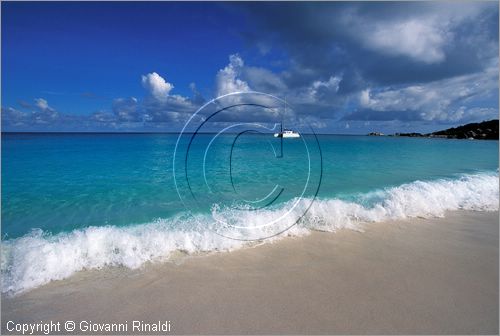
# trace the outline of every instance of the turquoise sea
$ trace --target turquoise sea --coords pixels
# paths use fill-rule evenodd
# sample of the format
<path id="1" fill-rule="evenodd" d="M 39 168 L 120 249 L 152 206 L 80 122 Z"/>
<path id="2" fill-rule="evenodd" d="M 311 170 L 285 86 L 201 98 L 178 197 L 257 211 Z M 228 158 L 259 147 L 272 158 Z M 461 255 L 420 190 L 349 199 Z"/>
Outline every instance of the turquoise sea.
<path id="1" fill-rule="evenodd" d="M 315 229 L 333 231 L 340 228 L 358 229 L 367 223 L 396 218 L 443 216 L 447 210 L 465 209 L 485 211 L 498 210 L 498 141 L 490 141 L 327 135 L 307 135 L 300 139 L 283 139 L 282 153 L 280 140 L 269 134 L 243 134 L 235 141 L 235 135 L 224 135 L 198 134 L 188 149 L 189 136 L 178 139 L 178 134 L 2 134 L 2 211 L 2 292 L 18 293 L 53 280 L 62 279 L 80 270 L 115 265 L 137 268 L 149 261 L 165 260 L 176 251 L 191 253 L 239 248 L 247 244 L 246 239 L 280 238 L 274 235 L 291 227 L 284 235 L 301 235 Z"/>

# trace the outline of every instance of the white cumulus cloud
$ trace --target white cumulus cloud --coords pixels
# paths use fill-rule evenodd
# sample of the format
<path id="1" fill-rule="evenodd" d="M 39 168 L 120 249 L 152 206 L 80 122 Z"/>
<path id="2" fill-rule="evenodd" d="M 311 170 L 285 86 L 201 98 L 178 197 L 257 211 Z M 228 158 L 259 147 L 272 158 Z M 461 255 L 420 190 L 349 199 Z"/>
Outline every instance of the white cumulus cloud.
<path id="1" fill-rule="evenodd" d="M 480 73 L 470 74 L 437 81 L 398 88 L 390 88 L 373 91 L 369 89 L 361 91 L 359 98 L 360 107 L 380 112 L 395 111 L 404 111 L 417 112 L 423 120 L 457 121 L 475 116 L 480 117 L 490 113 L 493 109 L 466 108 L 463 104 L 492 94 L 498 87 L 498 69 L 495 65 Z"/>
<path id="2" fill-rule="evenodd" d="M 451 35 L 445 28 L 430 21 L 413 19 L 407 21 L 384 24 L 377 25 L 373 30 L 368 31 L 365 37 L 367 45 L 373 49 L 382 50 L 387 54 L 407 56 L 416 60 L 428 63 L 442 62 L 445 58 L 445 53 L 444 48 Z"/>
<path id="3" fill-rule="evenodd" d="M 153 72 L 142 76 L 142 84 L 147 91 L 149 92 L 152 97 L 159 101 L 166 101 L 168 97 L 170 91 L 174 88 L 173 84 L 166 82 L 165 79 L 155 72 Z"/>
<path id="4" fill-rule="evenodd" d="M 244 61 L 238 54 L 234 54 L 229 57 L 230 63 L 223 69 L 219 70 L 216 77 L 216 95 L 219 96 L 230 93 L 237 92 L 241 92 L 250 91 L 250 88 L 247 82 L 243 81 L 239 77 L 244 66 Z"/>
<path id="5" fill-rule="evenodd" d="M 465 22 L 473 20 L 486 8 L 485 3 L 479 2 L 470 2 L 457 5 L 434 3 L 423 4 L 424 11 L 409 12 L 404 15 L 391 18 L 368 18 L 356 11 L 352 11 L 340 19 L 343 25 L 353 27 L 350 31 L 353 37 L 359 41 L 367 48 L 386 55 L 407 57 L 419 62 L 430 64 L 445 62 L 447 49 L 455 43 L 454 39 L 456 30 L 462 26 Z"/>
<path id="6" fill-rule="evenodd" d="M 141 120 L 158 122 L 173 121 L 181 121 L 186 119 L 188 115 L 194 112 L 204 99 L 197 90 L 193 91 L 193 98 L 187 97 L 177 94 L 171 94 L 172 89 L 174 89 L 174 85 L 166 81 L 162 76 L 155 72 L 153 72 L 142 76 L 142 82 L 143 86 L 147 91 L 147 95 L 142 104 L 143 109 L 142 112 Z M 136 110 L 132 110 L 132 115 L 136 115 Z M 190 85 L 192 90 L 196 86 Z M 126 111 L 127 117 L 131 114 Z M 136 104 L 128 104 L 129 106 Z"/>
<path id="7" fill-rule="evenodd" d="M 46 100 L 42 98 L 36 98 L 35 101 L 35 106 L 41 111 L 54 111 L 54 109 L 49 106 L 47 100 Z"/>

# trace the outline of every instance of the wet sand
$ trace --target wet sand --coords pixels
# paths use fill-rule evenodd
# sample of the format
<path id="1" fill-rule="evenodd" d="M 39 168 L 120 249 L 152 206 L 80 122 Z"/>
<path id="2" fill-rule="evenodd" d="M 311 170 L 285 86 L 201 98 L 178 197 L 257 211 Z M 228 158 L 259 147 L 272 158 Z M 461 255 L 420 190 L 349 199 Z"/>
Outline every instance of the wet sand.
<path id="1" fill-rule="evenodd" d="M 6 333 L 6 322 L 74 321 L 78 324 L 83 320 L 98 323 L 128 323 L 130 335 L 132 320 L 142 320 L 147 322 L 170 321 L 172 334 L 298 334 L 498 334 L 499 212 L 474 212 L 456 211 L 440 219 L 415 219 L 404 221 L 368 224 L 363 232 L 344 230 L 333 233 L 315 232 L 305 237 L 284 239 L 278 242 L 232 252 L 185 258 L 181 262 L 148 265 L 140 270 L 113 269 L 81 272 L 67 280 L 57 281 L 13 298 L 2 297 L 2 332 Z"/>

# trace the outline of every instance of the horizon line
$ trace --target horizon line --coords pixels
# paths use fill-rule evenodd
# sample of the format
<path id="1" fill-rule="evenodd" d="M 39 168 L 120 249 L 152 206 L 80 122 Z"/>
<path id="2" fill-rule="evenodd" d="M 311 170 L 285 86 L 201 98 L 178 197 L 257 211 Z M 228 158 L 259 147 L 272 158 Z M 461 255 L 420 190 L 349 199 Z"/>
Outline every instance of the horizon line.
<path id="1" fill-rule="evenodd" d="M 145 132 L 143 131 L 139 132 L 129 131 L 1 131 L 0 134 L 181 134 L 181 132 L 159 131 Z M 299 133 L 305 135 L 334 135 L 357 136 L 368 136 L 368 133 L 358 133 L 354 134 L 340 133 Z M 219 132 L 182 132 L 188 134 L 216 134 Z M 272 131 L 268 133 L 255 133 L 255 135 L 274 134 Z M 225 134 L 237 134 L 240 132 L 228 132 Z"/>

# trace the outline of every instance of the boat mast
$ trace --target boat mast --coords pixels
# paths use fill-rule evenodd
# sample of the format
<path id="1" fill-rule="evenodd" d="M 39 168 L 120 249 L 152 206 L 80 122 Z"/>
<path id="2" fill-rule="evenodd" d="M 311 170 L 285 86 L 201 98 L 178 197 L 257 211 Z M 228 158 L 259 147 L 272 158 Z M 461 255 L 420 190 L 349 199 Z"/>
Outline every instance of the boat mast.
<path id="1" fill-rule="evenodd" d="M 285 94 L 284 100 L 285 104 L 284 105 L 284 112 L 282 113 L 281 128 L 281 133 L 283 133 L 283 123 L 284 117 L 286 114 L 286 96 Z"/>
<path id="2" fill-rule="evenodd" d="M 285 97 L 285 101 L 284 112 L 282 114 L 281 127 L 280 136 L 281 134 L 280 145 L 281 153 L 280 153 L 282 158 L 283 156 L 283 123 L 284 115 L 286 112 L 286 94 Z"/>

